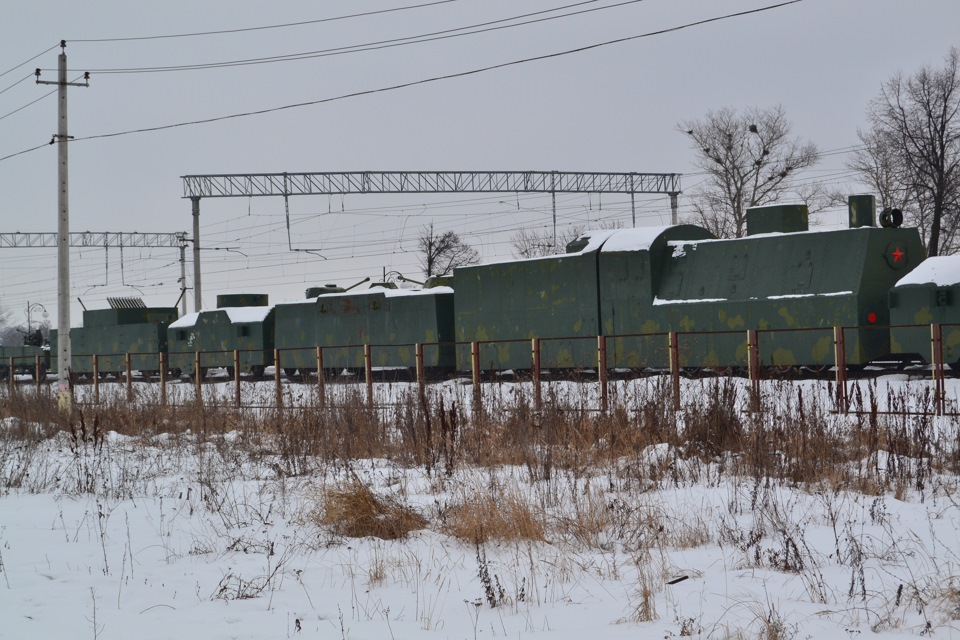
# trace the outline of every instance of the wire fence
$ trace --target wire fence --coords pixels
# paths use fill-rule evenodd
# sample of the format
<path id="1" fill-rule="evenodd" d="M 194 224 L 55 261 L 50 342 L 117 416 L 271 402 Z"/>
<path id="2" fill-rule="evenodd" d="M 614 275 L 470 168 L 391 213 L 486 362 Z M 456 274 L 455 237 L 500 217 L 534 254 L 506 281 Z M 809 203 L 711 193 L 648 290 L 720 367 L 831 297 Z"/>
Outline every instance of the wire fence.
<path id="1" fill-rule="evenodd" d="M 156 383 L 156 402 L 164 406 L 204 402 L 204 384 L 232 384 L 232 403 L 238 407 L 283 408 L 286 403 L 284 389 L 294 385 L 314 387 L 317 404 L 322 409 L 336 387 L 349 394 L 363 393 L 371 406 L 375 401 L 375 382 L 402 381 L 413 383 L 422 398 L 429 383 L 457 378 L 472 386 L 473 406 L 481 406 L 485 381 L 519 381 L 531 384 L 535 410 L 542 409 L 544 386 L 555 380 L 573 380 L 598 386 L 596 411 L 608 411 L 610 380 L 657 375 L 670 377 L 674 410 L 682 408 L 681 378 L 736 375 L 749 381 L 752 407 L 759 411 L 762 380 L 816 377 L 833 381 L 835 406 L 839 412 L 850 412 L 850 378 L 893 371 L 908 371 L 930 379 L 931 404 L 910 411 L 935 415 L 959 415 L 947 410 L 946 381 L 948 370 L 960 366 L 960 325 L 935 325 L 836 327 L 790 330 L 733 330 L 718 332 L 670 332 L 590 337 L 535 338 L 520 340 L 397 344 L 333 345 L 284 349 L 267 348 L 187 352 L 72 354 L 71 388 L 86 388 L 83 402 L 101 403 L 101 384 L 124 384 L 128 400 L 134 400 L 134 383 Z M 50 352 L 31 347 L 0 347 L 6 365 L 0 368 L 9 395 L 32 383 L 41 392 L 47 385 L 51 362 Z M 244 393 L 250 384 L 273 380 L 272 399 L 258 394 Z M 183 390 L 192 386 L 192 397 Z"/>

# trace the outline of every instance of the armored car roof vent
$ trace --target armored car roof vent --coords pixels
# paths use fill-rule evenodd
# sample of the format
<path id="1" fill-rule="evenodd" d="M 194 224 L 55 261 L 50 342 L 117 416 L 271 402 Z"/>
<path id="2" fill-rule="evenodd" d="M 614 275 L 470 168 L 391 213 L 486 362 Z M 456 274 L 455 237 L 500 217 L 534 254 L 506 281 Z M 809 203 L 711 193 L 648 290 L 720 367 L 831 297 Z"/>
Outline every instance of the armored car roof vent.
<path id="1" fill-rule="evenodd" d="M 144 309 L 146 306 L 142 298 L 136 297 L 108 297 L 107 300 L 111 309 Z"/>
<path id="2" fill-rule="evenodd" d="M 808 207 L 804 204 L 793 204 L 789 205 L 773 205 L 748 208 L 746 218 L 748 236 L 766 233 L 786 233 L 807 231 L 809 229 L 808 222 Z"/>
<path id="3" fill-rule="evenodd" d="M 854 195 L 848 197 L 849 228 L 870 227 L 875 226 L 875 199 L 873 195 Z"/>

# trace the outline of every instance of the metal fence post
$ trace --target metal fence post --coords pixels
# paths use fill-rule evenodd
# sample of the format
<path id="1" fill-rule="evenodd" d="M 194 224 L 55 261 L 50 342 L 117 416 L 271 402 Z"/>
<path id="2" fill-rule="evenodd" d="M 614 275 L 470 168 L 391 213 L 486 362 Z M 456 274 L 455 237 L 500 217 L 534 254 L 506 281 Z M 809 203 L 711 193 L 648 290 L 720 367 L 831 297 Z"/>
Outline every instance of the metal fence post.
<path id="1" fill-rule="evenodd" d="M 542 408 L 541 369 L 541 359 L 540 338 L 534 338 L 531 340 L 532 358 L 533 386 L 534 404 L 535 411 L 540 411 Z"/>
<path id="2" fill-rule="evenodd" d="M 678 336 L 677 332 L 672 331 L 668 333 L 668 348 L 671 378 L 672 378 L 673 402 L 673 409 L 678 412 L 681 408 L 680 397 L 680 378 L 679 349 Z"/>
<path id="3" fill-rule="evenodd" d="M 942 327 L 939 323 L 931 324 L 931 360 L 933 364 L 932 372 L 934 387 L 934 395 L 935 415 L 942 416 L 945 412 L 945 393 Z"/>
<path id="4" fill-rule="evenodd" d="M 126 378 L 127 398 L 128 402 L 133 400 L 132 379 L 131 356 L 129 352 L 126 352 L 124 358 L 126 374 Z"/>
<path id="5" fill-rule="evenodd" d="M 846 356 L 844 327 L 838 326 L 834 328 L 834 342 L 837 394 L 837 405 L 839 411 L 845 413 L 849 411 L 849 397 L 847 385 Z"/>
<path id="6" fill-rule="evenodd" d="M 99 404 L 100 400 L 99 385 L 99 372 L 98 355 L 93 353 L 92 358 L 93 381 L 94 393 L 94 404 Z"/>
<path id="7" fill-rule="evenodd" d="M 317 387 L 319 406 L 321 409 L 325 408 L 325 380 L 323 362 L 323 346 L 316 346 L 316 353 L 317 375 Z"/>
<path id="8" fill-rule="evenodd" d="M 8 360 L 8 371 L 9 393 L 12 398 L 15 390 L 15 368 L 14 357 L 10 356 Z"/>
<path id="9" fill-rule="evenodd" d="M 275 401 L 277 410 L 282 408 L 282 397 L 281 374 L 282 369 L 281 364 L 280 349 L 274 349 L 274 362 L 275 370 L 274 374 L 275 390 Z"/>
<path id="10" fill-rule="evenodd" d="M 241 405 L 241 396 L 240 373 L 240 359 L 239 350 L 233 350 L 233 368 L 235 388 L 235 406 L 239 408 Z"/>
<path id="11" fill-rule="evenodd" d="M 419 402 L 424 409 L 426 408 L 425 381 L 425 370 L 423 348 L 423 344 L 418 342 L 415 346 L 416 377 L 417 381 Z"/>
<path id="12" fill-rule="evenodd" d="M 43 378 L 41 375 L 41 363 L 40 356 L 36 354 L 35 358 L 34 367 L 35 377 L 38 395 L 42 387 Z"/>
<path id="13" fill-rule="evenodd" d="M 167 403 L 167 393 L 166 384 L 167 378 L 166 355 L 162 350 L 158 355 L 159 371 L 160 397 L 160 402 L 162 407 L 166 407 Z"/>
<path id="14" fill-rule="evenodd" d="M 372 350 L 370 344 L 363 344 L 364 367 L 366 388 L 367 396 L 367 403 L 369 407 L 373 407 L 373 385 L 372 362 Z"/>
<path id="15" fill-rule="evenodd" d="M 748 359 L 748 372 L 751 388 L 751 403 L 753 411 L 759 411 L 760 407 L 760 384 L 761 376 L 758 331 L 752 329 L 747 331 Z"/>
<path id="16" fill-rule="evenodd" d="M 597 368 L 598 374 L 598 380 L 600 395 L 600 409 L 602 413 L 607 413 L 609 404 L 608 387 L 607 352 L 607 341 L 606 336 L 598 336 L 597 342 L 598 348 Z"/>
<path id="17" fill-rule="evenodd" d="M 480 415 L 482 412 L 481 373 L 480 364 L 480 346 L 479 342 L 470 342 L 471 356 L 471 364 L 473 391 L 474 393 L 473 403 L 474 415 Z"/>
<path id="18" fill-rule="evenodd" d="M 202 381 L 201 358 L 201 352 L 195 352 L 194 365 L 194 372 L 195 388 L 196 392 L 195 397 L 197 403 L 202 403 Z"/>

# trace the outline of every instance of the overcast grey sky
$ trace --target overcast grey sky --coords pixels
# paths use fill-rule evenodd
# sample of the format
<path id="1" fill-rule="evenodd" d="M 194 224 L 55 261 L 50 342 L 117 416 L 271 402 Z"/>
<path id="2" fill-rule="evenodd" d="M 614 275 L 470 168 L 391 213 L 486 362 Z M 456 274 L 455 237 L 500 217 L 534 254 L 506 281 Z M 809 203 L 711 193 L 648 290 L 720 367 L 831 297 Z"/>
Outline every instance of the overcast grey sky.
<path id="1" fill-rule="evenodd" d="M 19 3 L 0 24 L 0 74 L 0 113 L 0 158 L 45 143 L 57 129 L 55 94 L 15 111 L 54 89 L 33 83 L 33 68 L 55 80 L 58 46 L 19 68 L 13 68 L 66 38 L 71 80 L 89 69 L 92 86 L 69 91 L 70 153 L 71 231 L 190 232 L 190 201 L 182 199 L 181 175 L 202 174 L 383 170 L 522 170 L 682 172 L 685 190 L 698 183 L 692 150 L 675 125 L 717 108 L 783 105 L 797 135 L 815 142 L 826 154 L 821 164 L 800 180 L 824 179 L 851 192 L 862 191 L 843 167 L 868 103 L 892 74 L 940 64 L 951 46 L 957 46 L 958 0 L 805 0 L 785 7 L 474 75 L 267 114 L 107 138 L 82 138 L 199 120 L 330 98 L 567 50 L 776 4 L 775 0 L 593 0 L 458 0 L 375 15 L 286 27 L 189 37 L 103 41 L 272 26 L 424 4 L 430 0 L 225 1 L 136 3 L 107 0 L 90 3 L 37 0 Z M 439 197 L 395 196 L 300 197 L 290 200 L 294 247 L 319 249 L 323 256 L 289 252 L 281 198 L 202 200 L 202 242 L 212 250 L 203 252 L 203 304 L 213 306 L 217 293 L 264 292 L 275 302 L 299 299 L 307 286 L 331 282 L 346 284 L 393 269 L 416 278 L 416 237 L 424 224 L 458 232 L 490 261 L 510 257 L 510 236 L 520 228 L 550 229 L 549 197 L 463 194 Z M 179 295 L 177 249 L 87 249 L 72 251 L 72 325 L 80 324 L 79 296 L 88 308 L 106 307 L 106 296 L 142 295 L 149 305 L 173 305 Z M 48 146 L 0 162 L 0 232 L 56 232 L 56 147 Z M 0 306 L 22 323 L 27 302 L 40 302 L 56 318 L 56 250 L 0 249 Z M 276 63 L 166 72 L 110 73 L 106 70 L 215 63 L 331 49 L 458 28 L 573 5 L 538 17 L 594 11 L 520 26 L 411 45 Z M 629 199 L 558 196 L 558 225 L 588 225 L 615 218 L 630 224 Z M 637 226 L 669 223 L 667 197 L 639 196 Z"/>

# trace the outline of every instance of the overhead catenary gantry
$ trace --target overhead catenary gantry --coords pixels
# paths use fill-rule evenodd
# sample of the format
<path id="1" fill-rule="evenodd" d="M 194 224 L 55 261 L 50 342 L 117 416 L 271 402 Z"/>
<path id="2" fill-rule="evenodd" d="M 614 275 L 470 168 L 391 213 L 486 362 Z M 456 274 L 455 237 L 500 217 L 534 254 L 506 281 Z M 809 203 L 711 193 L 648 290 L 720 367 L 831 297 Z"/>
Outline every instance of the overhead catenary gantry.
<path id="1" fill-rule="evenodd" d="M 181 272 L 180 281 L 182 313 L 186 314 L 186 299 L 185 246 L 190 240 L 184 232 L 176 233 L 105 232 L 83 231 L 85 232 L 69 232 L 68 246 L 75 248 L 154 248 L 179 248 Z M 35 248 L 58 247 L 58 232 L 11 232 L 9 233 L 0 233 L 0 248 Z"/>
<path id="2" fill-rule="evenodd" d="M 551 193 L 553 204 L 554 245 L 556 243 L 556 193 L 630 194 L 632 221 L 636 225 L 635 194 L 663 194 L 670 197 L 672 223 L 676 225 L 681 173 L 637 173 L 534 171 L 364 171 L 357 172 L 281 173 L 259 174 L 197 175 L 183 176 L 183 197 L 192 200 L 195 311 L 201 307 L 201 275 L 199 229 L 200 199 L 206 198 L 280 196 L 287 200 L 290 196 L 309 195 L 491 193 Z M 287 225 L 289 237 L 289 208 L 287 208 Z"/>

